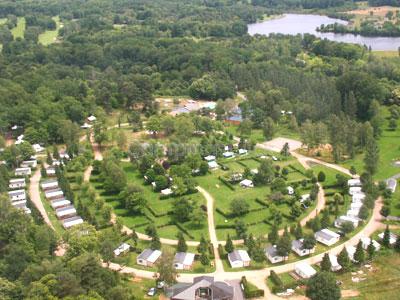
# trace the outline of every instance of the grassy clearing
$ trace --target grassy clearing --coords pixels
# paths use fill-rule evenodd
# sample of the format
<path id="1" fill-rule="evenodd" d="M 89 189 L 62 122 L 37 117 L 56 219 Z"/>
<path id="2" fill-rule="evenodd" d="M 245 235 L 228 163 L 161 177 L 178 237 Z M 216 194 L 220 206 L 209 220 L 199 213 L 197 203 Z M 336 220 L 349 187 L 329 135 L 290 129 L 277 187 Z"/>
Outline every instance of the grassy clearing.
<path id="1" fill-rule="evenodd" d="M 26 26 L 26 21 L 24 17 L 19 17 L 18 19 L 17 26 L 11 30 L 12 36 L 13 34 L 14 39 L 21 38 L 23 39 L 24 38 L 24 34 Z"/>
<path id="2" fill-rule="evenodd" d="M 3 25 L 7 22 L 7 18 L 0 18 L 0 25 Z"/>
<path id="3" fill-rule="evenodd" d="M 399 52 L 397 51 L 373 51 L 373 54 L 377 56 L 386 58 L 399 57 Z"/>
<path id="4" fill-rule="evenodd" d="M 38 38 L 39 43 L 45 46 L 46 46 L 55 42 L 57 38 L 59 31 L 61 27 L 61 24 L 59 16 L 57 16 L 52 18 L 56 23 L 56 29 L 54 30 L 48 30 L 43 33 L 40 34 Z"/>
<path id="5" fill-rule="evenodd" d="M 374 177 L 377 180 L 384 180 L 396 174 L 400 173 L 400 168 L 393 165 L 393 161 L 400 160 L 400 146 L 399 142 L 400 134 L 400 121 L 397 120 L 398 127 L 395 131 L 389 130 L 388 127 L 389 120 L 387 118 L 389 115 L 387 109 L 384 109 L 383 114 L 385 121 L 383 127 L 382 126 L 383 131 L 381 136 L 378 141 L 380 152 L 380 157 L 378 166 L 378 170 Z M 364 171 L 363 154 L 358 154 L 354 159 L 348 160 L 340 163 L 347 168 L 350 168 L 352 165 L 356 167 L 357 172 L 360 174 Z"/>

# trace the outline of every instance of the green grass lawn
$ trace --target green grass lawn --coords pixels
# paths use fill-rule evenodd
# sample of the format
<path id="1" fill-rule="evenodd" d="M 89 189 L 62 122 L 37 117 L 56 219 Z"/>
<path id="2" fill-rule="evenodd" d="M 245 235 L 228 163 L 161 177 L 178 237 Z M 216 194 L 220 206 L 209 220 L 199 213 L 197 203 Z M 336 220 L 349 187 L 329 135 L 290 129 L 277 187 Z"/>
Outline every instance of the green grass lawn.
<path id="1" fill-rule="evenodd" d="M 0 25 L 3 25 L 7 22 L 7 18 L 0 18 Z"/>
<path id="2" fill-rule="evenodd" d="M 159 197 L 159 193 L 153 191 L 151 185 L 144 185 L 144 180 L 132 166 L 130 163 L 123 162 L 122 165 L 127 177 L 128 182 L 142 187 L 144 196 L 148 204 L 157 215 L 155 217 L 148 209 L 145 214 L 152 219 L 150 219 L 143 215 L 134 215 L 124 208 L 120 203 L 118 195 L 109 195 L 105 193 L 100 182 L 98 182 L 98 176 L 92 176 L 91 179 L 92 184 L 100 195 L 109 204 L 113 207 L 114 212 L 123 223 L 125 225 L 130 228 L 134 228 L 139 232 L 144 232 L 144 229 L 149 225 L 153 223 L 157 226 L 159 235 L 164 238 L 176 239 L 177 234 L 180 230 L 176 225 L 170 224 L 172 219 L 171 215 L 164 215 L 168 212 L 173 210 L 173 204 L 176 198 L 160 199 Z M 201 227 L 196 226 L 190 222 L 180 224 L 194 237 L 186 236 L 187 241 L 193 239 L 199 240 L 202 235 L 207 238 L 208 236 L 208 231 L 206 217 Z M 187 196 L 196 203 L 196 206 L 205 205 L 205 200 L 200 193 L 196 193 Z"/>
<path id="3" fill-rule="evenodd" d="M 388 124 L 389 120 L 386 118 L 384 124 L 382 128 L 383 129 L 382 136 L 379 138 L 378 143 L 380 151 L 380 157 L 378 166 L 378 170 L 374 177 L 377 180 L 384 180 L 400 172 L 400 168 L 393 165 L 393 161 L 400 160 L 400 120 L 397 121 L 398 126 L 395 131 L 388 130 Z M 364 166 L 363 159 L 364 155 L 359 153 L 354 159 L 345 161 L 341 164 L 348 168 L 354 165 L 359 175 L 364 171 Z M 383 109 L 383 113 L 384 117 L 389 117 L 388 109 Z"/>
<path id="4" fill-rule="evenodd" d="M 26 26 L 26 21 L 24 17 L 18 17 L 18 19 L 17 26 L 12 29 L 11 31 L 14 38 L 14 39 L 19 38 L 24 38 L 24 34 Z"/>
<path id="5" fill-rule="evenodd" d="M 40 34 L 38 38 L 39 43 L 45 46 L 46 46 L 55 42 L 59 32 L 61 24 L 59 16 L 57 16 L 52 18 L 56 23 L 56 29 L 54 30 L 48 30 Z"/>

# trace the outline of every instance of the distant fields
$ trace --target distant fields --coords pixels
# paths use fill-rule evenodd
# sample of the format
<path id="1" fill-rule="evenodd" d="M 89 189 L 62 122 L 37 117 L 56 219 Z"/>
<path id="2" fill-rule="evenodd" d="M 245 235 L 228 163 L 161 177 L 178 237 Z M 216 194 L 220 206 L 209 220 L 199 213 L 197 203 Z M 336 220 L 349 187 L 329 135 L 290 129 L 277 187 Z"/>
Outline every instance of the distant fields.
<path id="1" fill-rule="evenodd" d="M 373 51 L 373 54 L 380 57 L 384 57 L 388 58 L 393 57 L 400 57 L 398 51 Z"/>

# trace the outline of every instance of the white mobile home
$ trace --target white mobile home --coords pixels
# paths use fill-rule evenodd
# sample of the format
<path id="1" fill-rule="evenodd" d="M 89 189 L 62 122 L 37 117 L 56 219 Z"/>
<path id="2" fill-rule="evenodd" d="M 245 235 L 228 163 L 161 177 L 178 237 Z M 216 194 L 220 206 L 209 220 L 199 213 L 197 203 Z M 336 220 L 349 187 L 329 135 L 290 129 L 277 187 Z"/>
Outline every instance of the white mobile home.
<path id="1" fill-rule="evenodd" d="M 209 155 L 205 157 L 204 156 L 204 160 L 208 162 L 215 161 L 216 157 L 213 155 Z"/>
<path id="2" fill-rule="evenodd" d="M 27 160 L 22 162 L 21 167 L 28 168 L 28 167 L 32 168 L 36 168 L 37 166 L 37 161 L 36 159 L 34 160 Z"/>
<path id="3" fill-rule="evenodd" d="M 350 223 L 352 224 L 354 228 L 358 227 L 360 221 L 361 221 L 358 217 L 346 216 L 340 216 L 340 217 L 336 219 L 334 223 L 335 227 L 340 228 L 345 223 Z"/>
<path id="4" fill-rule="evenodd" d="M 253 181 L 248 179 L 245 179 L 240 182 L 240 186 L 244 188 L 253 188 L 254 186 Z"/>
<path id="5" fill-rule="evenodd" d="M 366 250 L 367 250 L 368 247 L 371 243 L 372 240 L 372 245 L 373 245 L 376 251 L 380 250 L 380 245 L 377 241 L 373 240 L 370 239 L 372 238 L 367 237 L 363 237 L 359 240 L 361 240 L 363 249 Z"/>
<path id="6" fill-rule="evenodd" d="M 292 241 L 292 248 L 291 248 L 296 254 L 300 256 L 304 256 L 309 255 L 315 252 L 315 246 L 311 249 L 305 249 L 304 246 L 304 239 L 298 239 L 300 240 L 296 240 Z"/>
<path id="7" fill-rule="evenodd" d="M 328 229 L 323 229 L 315 233 L 315 237 L 317 241 L 328 246 L 331 246 L 339 241 L 340 237 L 340 235 Z"/>
<path id="8" fill-rule="evenodd" d="M 23 168 L 16 168 L 15 171 L 15 176 L 27 176 L 31 175 L 32 171 L 31 173 L 31 168 L 27 167 Z"/>
<path id="9" fill-rule="evenodd" d="M 10 179 L 9 184 L 9 189 L 11 189 L 24 188 L 26 185 L 25 178 L 16 178 L 14 179 Z"/>
<path id="10" fill-rule="evenodd" d="M 49 190 L 45 191 L 45 197 L 49 200 L 57 199 L 65 197 L 64 196 L 64 194 L 62 190 L 60 189 L 52 189 L 54 190 Z"/>
<path id="11" fill-rule="evenodd" d="M 128 252 L 129 252 L 130 248 L 130 245 L 126 243 L 122 243 L 118 248 L 116 248 L 113 252 L 115 256 L 121 256 L 119 255 L 124 254 Z"/>
<path id="12" fill-rule="evenodd" d="M 83 223 L 83 219 L 79 216 L 75 216 L 73 217 L 64 219 L 62 222 L 65 229 L 68 229 L 72 227 Z"/>
<path id="13" fill-rule="evenodd" d="M 362 188 L 360 187 L 356 187 L 356 186 L 354 187 L 350 187 L 349 189 L 349 193 L 350 195 L 354 195 L 354 194 L 362 192 Z"/>
<path id="14" fill-rule="evenodd" d="M 315 269 L 311 267 L 312 266 L 304 262 L 302 262 L 295 265 L 295 271 L 301 278 L 306 279 L 310 278 L 316 274 L 317 273 Z"/>
<path id="15" fill-rule="evenodd" d="M 398 237 L 397 236 L 397 235 L 391 232 L 390 231 L 389 243 L 390 245 L 394 245 L 396 242 Z M 379 234 L 378 235 L 378 236 L 382 241 L 384 237 L 384 232 L 383 232 Z"/>
<path id="16" fill-rule="evenodd" d="M 55 176 L 56 174 L 56 169 L 53 167 L 48 167 L 47 166 L 46 171 L 47 176 Z"/>
<path id="17" fill-rule="evenodd" d="M 19 190 L 9 191 L 8 194 L 11 201 L 26 200 L 26 194 L 25 190 L 21 189 Z"/>
<path id="18" fill-rule="evenodd" d="M 56 180 L 46 180 L 41 183 L 41 188 L 46 191 L 47 190 L 55 189 L 58 188 L 58 181 Z"/>
<path id="19" fill-rule="evenodd" d="M 69 205 L 71 206 L 68 206 L 61 208 L 55 210 L 56 216 L 60 219 L 64 219 L 76 216 L 76 210 L 73 205 Z"/>
<path id="20" fill-rule="evenodd" d="M 358 178 L 352 178 L 354 179 L 349 179 L 348 182 L 347 181 L 349 187 L 358 187 L 362 186 L 361 180 Z"/>
<path id="21" fill-rule="evenodd" d="M 331 271 L 334 272 L 338 271 L 342 269 L 342 266 L 338 263 L 337 256 L 334 255 L 329 253 L 330 254 L 328 254 L 331 265 Z"/>
<path id="22" fill-rule="evenodd" d="M 355 261 L 354 259 L 354 255 L 356 251 L 356 247 L 350 245 L 346 245 L 345 248 L 348 254 L 349 259 L 354 262 Z"/>
<path id="23" fill-rule="evenodd" d="M 180 270 L 190 270 L 192 267 L 194 261 L 195 255 L 196 254 L 183 252 L 179 252 L 175 254 L 175 255 L 173 264 L 175 269 Z"/>
<path id="24" fill-rule="evenodd" d="M 250 265 L 251 260 L 246 250 L 234 250 L 234 251 L 228 254 L 228 259 L 232 268 L 235 268 L 246 267 Z"/>
<path id="25" fill-rule="evenodd" d="M 352 202 L 354 203 L 358 203 L 363 202 L 366 196 L 365 193 L 361 192 L 357 193 L 356 193 L 352 195 Z"/>
<path id="26" fill-rule="evenodd" d="M 140 265 L 150 267 L 152 267 L 160 257 L 162 253 L 160 250 L 145 249 L 137 258 L 137 264 Z"/>
<path id="27" fill-rule="evenodd" d="M 58 209 L 64 207 L 72 205 L 70 201 L 65 199 L 66 198 L 62 198 L 55 200 L 51 201 L 51 205 L 53 209 Z"/>

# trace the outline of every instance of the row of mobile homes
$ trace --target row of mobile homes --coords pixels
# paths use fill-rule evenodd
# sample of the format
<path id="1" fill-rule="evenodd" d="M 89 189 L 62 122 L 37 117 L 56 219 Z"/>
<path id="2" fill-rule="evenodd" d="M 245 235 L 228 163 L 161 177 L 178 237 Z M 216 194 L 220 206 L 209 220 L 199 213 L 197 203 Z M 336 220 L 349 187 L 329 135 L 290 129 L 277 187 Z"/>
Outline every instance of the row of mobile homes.
<path id="1" fill-rule="evenodd" d="M 19 189 L 24 188 L 26 187 L 26 183 L 25 178 L 14 178 L 9 180 L 9 189 Z"/>

